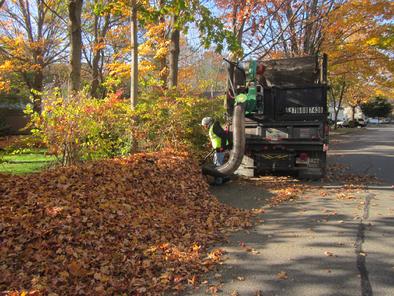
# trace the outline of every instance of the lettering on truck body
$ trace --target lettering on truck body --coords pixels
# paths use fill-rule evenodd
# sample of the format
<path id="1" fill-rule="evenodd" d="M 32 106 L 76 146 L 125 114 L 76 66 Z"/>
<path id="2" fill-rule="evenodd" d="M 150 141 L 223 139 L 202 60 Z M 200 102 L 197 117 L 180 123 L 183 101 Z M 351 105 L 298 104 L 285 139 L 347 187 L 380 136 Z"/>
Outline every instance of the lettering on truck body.
<path id="1" fill-rule="evenodd" d="M 323 107 L 319 106 L 316 106 L 312 107 L 285 107 L 285 111 L 286 113 L 295 114 L 320 114 L 324 112 L 323 109 Z"/>

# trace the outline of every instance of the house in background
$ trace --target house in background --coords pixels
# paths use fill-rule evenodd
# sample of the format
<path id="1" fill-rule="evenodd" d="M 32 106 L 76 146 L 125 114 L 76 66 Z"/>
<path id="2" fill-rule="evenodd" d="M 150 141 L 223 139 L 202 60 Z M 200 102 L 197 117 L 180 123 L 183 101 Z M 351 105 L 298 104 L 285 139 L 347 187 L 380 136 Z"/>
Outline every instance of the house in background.
<path id="1" fill-rule="evenodd" d="M 343 121 L 345 119 L 344 108 L 342 107 L 340 107 L 338 114 L 337 121 Z M 335 120 L 335 111 L 333 106 L 331 106 L 328 108 L 329 116 L 328 118 L 333 121 Z"/>
<path id="2" fill-rule="evenodd" d="M 17 96 L 7 95 L 0 95 L 0 136 L 26 134 L 30 132 L 22 130 L 27 124 L 29 119 L 24 113 L 23 111 L 26 107 L 27 103 L 27 100 Z"/>
<path id="3" fill-rule="evenodd" d="M 346 107 L 340 107 L 338 114 L 337 121 L 346 121 L 352 120 L 353 116 L 353 108 L 352 108 L 348 106 Z M 356 107 L 355 110 L 354 119 L 366 119 L 360 107 Z M 329 116 L 328 118 L 333 121 L 335 120 L 335 115 L 334 108 L 335 107 L 331 106 L 328 108 L 329 112 Z"/>
<path id="4" fill-rule="evenodd" d="M 359 106 L 357 106 L 354 110 L 354 119 L 366 119 L 364 114 Z M 346 119 L 348 120 L 352 120 L 353 116 L 353 108 L 351 107 L 345 107 L 343 112 Z"/>

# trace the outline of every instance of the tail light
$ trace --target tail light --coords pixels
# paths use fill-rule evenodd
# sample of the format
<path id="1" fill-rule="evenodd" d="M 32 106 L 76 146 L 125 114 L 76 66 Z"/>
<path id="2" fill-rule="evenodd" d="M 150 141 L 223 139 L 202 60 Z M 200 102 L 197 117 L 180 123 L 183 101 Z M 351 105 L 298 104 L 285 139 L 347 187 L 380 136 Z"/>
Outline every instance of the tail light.
<path id="1" fill-rule="evenodd" d="M 300 160 L 305 161 L 308 159 L 308 154 L 306 153 L 300 153 L 299 158 Z"/>

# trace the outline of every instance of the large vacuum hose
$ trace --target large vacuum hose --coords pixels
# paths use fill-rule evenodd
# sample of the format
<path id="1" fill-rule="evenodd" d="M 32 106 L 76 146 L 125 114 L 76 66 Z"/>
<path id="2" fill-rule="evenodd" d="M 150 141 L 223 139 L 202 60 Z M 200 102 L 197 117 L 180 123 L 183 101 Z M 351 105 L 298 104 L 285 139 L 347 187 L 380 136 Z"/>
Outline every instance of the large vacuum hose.
<path id="1" fill-rule="evenodd" d="M 230 156 L 227 162 L 222 165 L 217 167 L 209 166 L 203 166 L 202 168 L 203 174 L 209 175 L 217 177 L 222 177 L 227 176 L 233 174 L 237 170 L 241 163 L 244 155 L 245 149 L 245 107 L 244 103 L 236 105 L 234 109 L 233 116 L 233 121 L 232 125 L 233 129 L 233 147 L 230 152 Z"/>

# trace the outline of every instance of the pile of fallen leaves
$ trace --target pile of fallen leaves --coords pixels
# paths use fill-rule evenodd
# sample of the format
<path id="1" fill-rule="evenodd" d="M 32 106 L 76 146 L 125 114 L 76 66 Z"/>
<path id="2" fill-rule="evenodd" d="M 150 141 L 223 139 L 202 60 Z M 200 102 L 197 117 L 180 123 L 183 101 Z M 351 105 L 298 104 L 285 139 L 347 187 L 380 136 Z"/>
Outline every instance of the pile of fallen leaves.
<path id="1" fill-rule="evenodd" d="M 222 255 L 220 250 L 207 251 L 209 246 L 223 238 L 226 229 L 250 226 L 250 212 L 238 210 L 222 204 L 209 193 L 207 184 L 201 175 L 199 167 L 189 161 L 186 155 L 167 152 L 135 155 L 129 158 L 88 163 L 78 166 L 53 170 L 27 176 L 0 176 L 0 293 L 10 294 L 23 291 L 37 295 L 159 295 L 165 292 L 177 292 L 190 285 L 198 285 L 200 274 L 209 271 Z"/>

